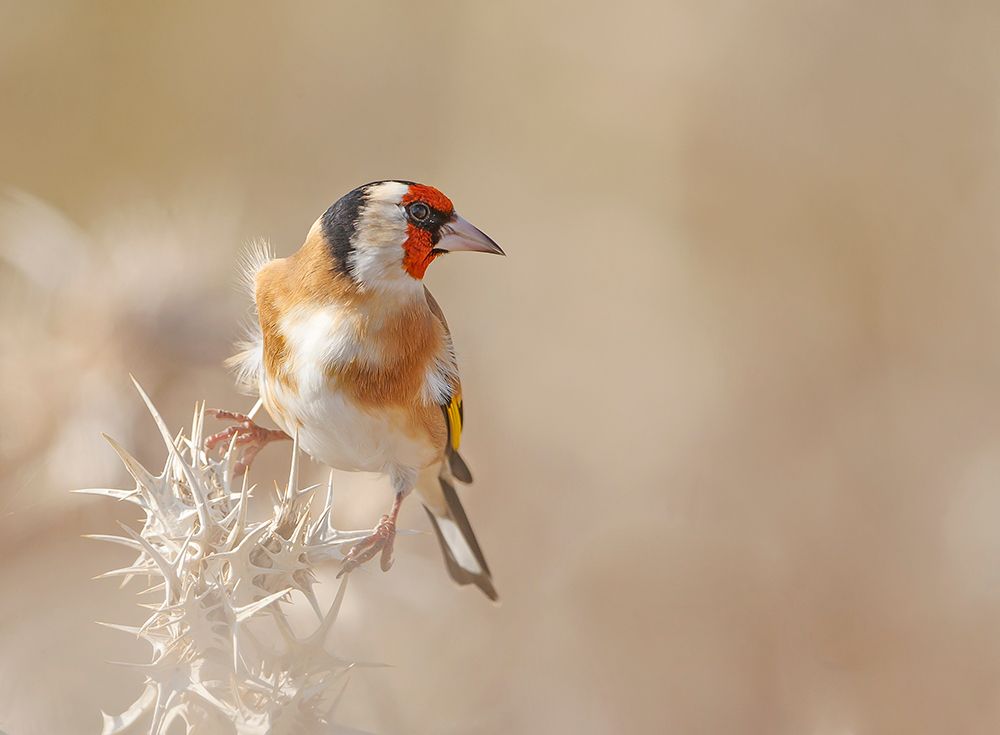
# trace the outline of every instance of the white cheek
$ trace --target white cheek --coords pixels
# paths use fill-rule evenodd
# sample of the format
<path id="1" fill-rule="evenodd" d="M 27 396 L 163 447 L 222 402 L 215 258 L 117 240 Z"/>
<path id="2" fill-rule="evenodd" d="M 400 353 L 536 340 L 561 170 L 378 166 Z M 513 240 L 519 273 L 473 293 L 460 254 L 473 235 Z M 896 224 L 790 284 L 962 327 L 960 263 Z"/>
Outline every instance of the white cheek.
<path id="1" fill-rule="evenodd" d="M 351 257 L 350 266 L 352 274 L 356 280 L 368 286 L 393 286 L 393 282 L 401 281 L 404 276 L 413 281 L 405 271 L 402 264 L 403 256 L 403 247 L 394 244 L 378 245 L 367 242 L 357 243 Z"/>
<path id="2" fill-rule="evenodd" d="M 402 186 L 394 182 L 386 182 L 373 196 L 373 200 L 360 212 L 352 253 L 349 260 L 349 268 L 355 280 L 366 287 L 393 292 L 410 293 L 421 290 L 421 283 L 406 272 L 403 266 L 404 251 L 403 244 L 408 237 L 405 211 L 396 203 L 405 191 L 405 186 L 398 191 L 382 192 L 381 188 Z M 382 200 L 382 195 L 397 195 L 394 200 Z"/>

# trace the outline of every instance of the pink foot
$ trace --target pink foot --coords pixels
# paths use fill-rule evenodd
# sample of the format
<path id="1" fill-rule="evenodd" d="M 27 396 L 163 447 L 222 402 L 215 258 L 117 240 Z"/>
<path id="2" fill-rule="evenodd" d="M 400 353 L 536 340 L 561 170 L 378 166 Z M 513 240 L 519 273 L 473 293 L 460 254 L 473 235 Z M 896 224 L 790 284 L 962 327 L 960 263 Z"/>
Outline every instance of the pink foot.
<path id="1" fill-rule="evenodd" d="M 240 476 L 246 472 L 256 455 L 271 441 L 290 439 L 289 435 L 282 431 L 268 429 L 257 425 L 250 417 L 240 413 L 217 409 L 207 409 L 205 413 L 220 420 L 237 422 L 236 424 L 208 437 L 205 441 L 205 447 L 208 452 L 221 445 L 226 446 L 236 436 L 234 446 L 242 448 L 242 453 L 234 468 L 234 476 Z"/>
<path id="2" fill-rule="evenodd" d="M 373 533 L 352 546 L 343 562 L 337 578 L 348 573 L 373 558 L 381 552 L 380 567 L 384 573 L 391 568 L 393 561 L 393 550 L 396 533 L 396 522 L 403 496 L 398 494 L 394 501 L 390 514 L 382 516 L 378 525 Z"/>

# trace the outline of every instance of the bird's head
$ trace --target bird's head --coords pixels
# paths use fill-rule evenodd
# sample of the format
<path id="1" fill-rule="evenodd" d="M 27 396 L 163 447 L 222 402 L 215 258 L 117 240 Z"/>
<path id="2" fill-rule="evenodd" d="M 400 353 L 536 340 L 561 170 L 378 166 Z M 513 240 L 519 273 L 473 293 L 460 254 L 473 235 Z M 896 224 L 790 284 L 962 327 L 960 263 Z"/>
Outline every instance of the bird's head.
<path id="1" fill-rule="evenodd" d="M 356 188 L 333 204 L 318 221 L 336 269 L 362 287 L 383 290 L 409 290 L 418 285 L 431 262 L 447 252 L 466 251 L 505 254 L 493 240 L 456 213 L 451 200 L 435 188 L 411 182 L 390 180 L 370 183 Z"/>

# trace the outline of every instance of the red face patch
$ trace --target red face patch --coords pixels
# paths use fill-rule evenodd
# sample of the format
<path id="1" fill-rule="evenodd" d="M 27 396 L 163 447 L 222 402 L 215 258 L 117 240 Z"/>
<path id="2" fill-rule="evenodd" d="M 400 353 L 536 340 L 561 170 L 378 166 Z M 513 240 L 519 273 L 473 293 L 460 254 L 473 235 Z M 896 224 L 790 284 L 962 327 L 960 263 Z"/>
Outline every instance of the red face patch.
<path id="1" fill-rule="evenodd" d="M 407 227 L 407 239 L 403 244 L 404 251 L 403 268 L 415 279 L 422 279 L 429 265 L 439 254 L 433 253 L 434 244 L 432 232 L 409 221 Z M 417 202 L 425 204 L 432 209 L 449 216 L 454 212 L 453 203 L 438 190 L 429 186 L 413 183 L 400 202 L 404 206 Z"/>
<path id="2" fill-rule="evenodd" d="M 451 214 L 454 208 L 452 202 L 445 195 L 435 188 L 420 184 L 412 184 L 402 199 L 402 204 L 405 205 L 416 201 L 420 201 L 426 204 L 430 207 L 446 214 Z"/>
<path id="3" fill-rule="evenodd" d="M 404 250 L 403 267 L 412 277 L 418 280 L 422 279 L 428 266 L 438 255 L 433 253 L 432 234 L 428 231 L 409 223 L 407 227 L 408 236 L 403 245 Z"/>

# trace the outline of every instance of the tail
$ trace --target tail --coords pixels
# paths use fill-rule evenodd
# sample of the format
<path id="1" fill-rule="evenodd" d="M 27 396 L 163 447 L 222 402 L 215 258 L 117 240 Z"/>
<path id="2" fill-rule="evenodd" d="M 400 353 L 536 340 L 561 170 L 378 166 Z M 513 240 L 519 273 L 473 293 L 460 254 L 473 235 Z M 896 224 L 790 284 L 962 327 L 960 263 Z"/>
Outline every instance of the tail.
<path id="1" fill-rule="evenodd" d="M 452 578 L 460 585 L 475 584 L 491 600 L 498 601 L 499 597 L 493 585 L 491 574 L 454 486 L 443 466 L 428 469 L 421 474 L 417 487 L 441 547 L 446 565 Z"/>

